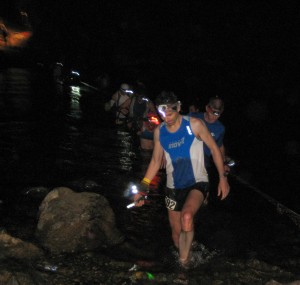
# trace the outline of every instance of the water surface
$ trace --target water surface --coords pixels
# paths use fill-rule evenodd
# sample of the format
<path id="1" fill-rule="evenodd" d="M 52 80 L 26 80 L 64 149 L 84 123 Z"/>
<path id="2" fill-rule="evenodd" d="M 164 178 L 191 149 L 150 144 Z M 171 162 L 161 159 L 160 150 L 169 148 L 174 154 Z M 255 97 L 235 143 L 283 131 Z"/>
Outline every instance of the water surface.
<path id="1" fill-rule="evenodd" d="M 137 142 L 126 129 L 113 127 L 111 117 L 103 111 L 103 95 L 85 85 L 69 87 L 53 84 L 51 74 L 43 69 L 36 67 L 31 69 L 25 68 L 8 68 L 1 71 L 0 78 L 0 162 L 1 172 L 0 195 L 4 227 L 17 234 L 27 214 L 31 219 L 35 214 L 39 203 L 43 197 L 27 196 L 26 190 L 35 187 L 46 187 L 67 186 L 77 191 L 91 191 L 99 193 L 107 197 L 116 215 L 118 226 L 128 240 L 140 247 L 155 253 L 158 260 L 172 245 L 166 210 L 164 206 L 163 187 L 165 176 L 163 169 L 157 176 L 155 195 L 151 196 L 150 203 L 143 207 L 127 210 L 126 205 L 131 201 L 123 195 L 130 182 L 138 181 L 143 177 L 152 153 L 140 151 Z M 231 194 L 225 202 L 214 201 L 200 211 L 197 219 L 196 238 L 205 248 L 209 254 L 217 253 L 228 257 L 249 258 L 259 258 L 271 263 L 288 266 L 285 261 L 298 255 L 299 251 L 296 246 L 298 239 L 298 214 L 293 221 L 281 208 L 281 213 L 265 198 L 246 185 L 231 177 Z M 255 174 L 265 171 L 264 166 L 273 167 L 266 161 L 253 164 L 255 160 L 249 154 L 249 165 L 254 167 L 243 172 Z M 6 219 L 9 215 L 15 218 L 13 223 Z M 288 206 L 294 206 L 293 199 L 288 200 Z M 266 175 L 261 175 L 256 181 L 264 180 Z M 275 178 L 271 185 L 277 187 Z M 14 210 L 17 203 L 20 211 Z M 243 152 L 237 148 L 237 153 Z M 236 175 L 241 175 L 237 169 Z"/>

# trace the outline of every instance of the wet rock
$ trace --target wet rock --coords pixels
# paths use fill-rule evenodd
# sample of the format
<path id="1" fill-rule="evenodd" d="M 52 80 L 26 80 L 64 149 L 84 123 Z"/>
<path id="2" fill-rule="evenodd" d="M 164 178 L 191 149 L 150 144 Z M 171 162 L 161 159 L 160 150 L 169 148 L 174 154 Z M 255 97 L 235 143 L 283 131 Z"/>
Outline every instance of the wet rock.
<path id="1" fill-rule="evenodd" d="M 281 283 L 274 280 L 271 280 L 264 285 L 300 285 L 300 280 L 298 280 L 288 283 Z"/>
<path id="2" fill-rule="evenodd" d="M 49 193 L 50 189 L 46 187 L 40 186 L 36 187 L 32 187 L 24 189 L 21 193 L 23 195 L 29 197 L 33 199 L 41 199 L 45 198 L 45 196 Z"/>
<path id="3" fill-rule="evenodd" d="M 77 189 L 83 191 L 92 191 L 92 190 L 100 187 L 98 183 L 92 180 L 81 178 L 82 179 L 74 180 L 70 182 L 65 186 L 67 186 L 71 188 L 76 190 Z"/>
<path id="4" fill-rule="evenodd" d="M 35 187 L 25 188 L 18 197 L 14 206 L 14 211 L 20 215 L 29 217 L 36 218 L 38 213 L 38 208 L 40 204 L 49 192 L 52 189 L 41 186 L 37 186 L 39 187 Z"/>
<path id="5" fill-rule="evenodd" d="M 12 258 L 20 260 L 31 260 L 38 259 L 43 257 L 43 251 L 39 248 L 33 244 L 28 242 L 22 241 L 21 239 L 15 238 L 11 236 L 7 233 L 5 231 L 1 231 L 3 232 L 0 232 L 0 260 L 2 260 Z"/>
<path id="6" fill-rule="evenodd" d="M 48 275 L 43 272 L 36 270 L 36 262 L 25 260 L 25 262 L 21 262 L 21 260 L 16 260 L 12 258 L 8 260 L 0 266 L 0 284 L 3 285 L 41 285 L 48 284 L 46 285 L 58 284 L 52 282 L 52 273 Z"/>
<path id="7" fill-rule="evenodd" d="M 97 193 L 85 192 L 77 193 L 68 188 L 60 187 L 52 190 L 45 198 L 40 206 L 40 213 L 36 232 L 36 236 L 42 245 L 52 253 L 69 252 L 79 252 L 101 248 L 105 248 L 123 243 L 124 237 L 116 227 L 115 222 L 115 216 L 106 198 Z"/>
<path id="8" fill-rule="evenodd" d="M 11 272 L 4 270 L 5 271 L 0 271 L 0 284 L 3 285 L 30 285 L 34 284 L 36 285 L 41 284 L 39 285 L 45 284 L 45 280 L 40 280 L 42 281 L 38 282 L 36 277 L 34 277 L 27 273 L 23 272 Z"/>

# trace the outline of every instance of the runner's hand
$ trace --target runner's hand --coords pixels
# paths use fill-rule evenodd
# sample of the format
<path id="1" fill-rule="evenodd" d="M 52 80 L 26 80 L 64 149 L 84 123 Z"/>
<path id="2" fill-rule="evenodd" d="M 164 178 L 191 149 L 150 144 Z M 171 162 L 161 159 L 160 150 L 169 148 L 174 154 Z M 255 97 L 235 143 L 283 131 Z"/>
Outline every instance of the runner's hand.
<path id="1" fill-rule="evenodd" d="M 145 203 L 145 201 L 149 191 L 149 184 L 144 182 L 142 179 L 142 182 L 136 185 L 138 190 L 138 193 L 134 195 L 133 201 L 136 203 L 135 206 L 139 207 L 144 205 Z"/>

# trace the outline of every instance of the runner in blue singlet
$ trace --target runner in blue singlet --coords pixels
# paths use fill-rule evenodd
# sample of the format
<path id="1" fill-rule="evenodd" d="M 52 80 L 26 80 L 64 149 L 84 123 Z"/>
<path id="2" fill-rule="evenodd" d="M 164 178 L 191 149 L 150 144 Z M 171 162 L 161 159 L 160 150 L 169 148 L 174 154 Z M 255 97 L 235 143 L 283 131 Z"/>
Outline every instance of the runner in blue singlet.
<path id="1" fill-rule="evenodd" d="M 179 249 L 179 262 L 186 269 L 192 261 L 191 247 L 194 236 L 194 217 L 204 201 L 207 191 L 208 178 L 204 162 L 203 142 L 207 145 L 211 152 L 219 175 L 218 195 L 222 200 L 226 198 L 229 193 L 229 187 L 224 167 L 222 155 L 219 148 L 202 120 L 194 118 L 181 116 L 179 112 L 181 104 L 174 93 L 164 91 L 156 98 L 156 107 L 164 122 L 154 132 L 154 148 L 151 160 L 144 178 L 141 183 L 140 188 L 144 191 L 133 196 L 137 206 L 144 205 L 144 200 L 137 200 L 147 193 L 147 188 L 154 177 L 160 168 L 163 155 L 165 155 L 166 161 L 167 185 L 166 206 L 168 209 L 169 220 L 172 232 L 172 236 L 175 247 Z"/>

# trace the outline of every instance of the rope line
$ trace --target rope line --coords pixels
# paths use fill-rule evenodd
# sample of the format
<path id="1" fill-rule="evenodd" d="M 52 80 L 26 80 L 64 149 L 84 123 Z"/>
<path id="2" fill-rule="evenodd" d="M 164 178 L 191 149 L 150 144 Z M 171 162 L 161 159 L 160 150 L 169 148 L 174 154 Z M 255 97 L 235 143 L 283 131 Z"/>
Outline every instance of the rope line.
<path id="1" fill-rule="evenodd" d="M 285 215 L 289 217 L 292 221 L 293 223 L 299 227 L 300 227 L 300 215 L 279 202 L 270 196 L 264 193 L 257 188 L 250 184 L 246 181 L 240 177 L 236 175 L 232 174 L 229 174 L 234 178 L 240 183 L 252 190 L 264 198 L 269 202 L 276 207 L 276 212 L 280 214 L 281 215 Z"/>

